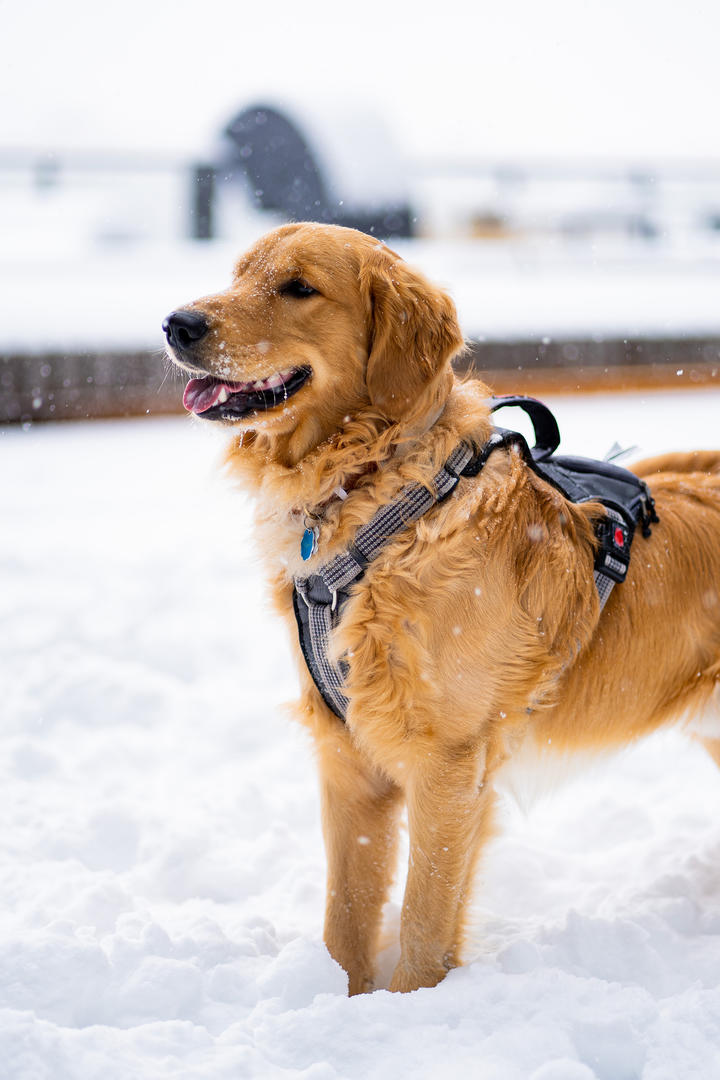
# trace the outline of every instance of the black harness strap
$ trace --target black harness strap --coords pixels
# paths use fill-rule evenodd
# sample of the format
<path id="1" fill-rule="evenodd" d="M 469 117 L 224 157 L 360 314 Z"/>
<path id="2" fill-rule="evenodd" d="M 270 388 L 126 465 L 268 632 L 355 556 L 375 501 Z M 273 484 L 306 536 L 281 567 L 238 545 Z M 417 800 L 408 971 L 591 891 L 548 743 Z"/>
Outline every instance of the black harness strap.
<path id="1" fill-rule="evenodd" d="M 489 404 L 491 413 L 506 407 L 519 407 L 530 417 L 533 427 L 536 441 L 532 449 L 532 455 L 535 460 L 544 460 L 554 453 L 560 445 L 561 438 L 557 421 L 548 407 L 542 402 L 537 399 L 522 395 L 505 395 L 491 397 Z M 519 435 L 515 431 L 508 434 Z"/>

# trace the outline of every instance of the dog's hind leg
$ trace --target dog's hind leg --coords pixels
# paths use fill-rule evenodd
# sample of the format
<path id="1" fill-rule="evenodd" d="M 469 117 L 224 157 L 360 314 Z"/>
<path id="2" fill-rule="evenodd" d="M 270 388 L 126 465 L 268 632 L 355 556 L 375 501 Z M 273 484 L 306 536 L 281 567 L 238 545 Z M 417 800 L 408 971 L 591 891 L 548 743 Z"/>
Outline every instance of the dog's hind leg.
<path id="1" fill-rule="evenodd" d="M 324 737 L 319 749 L 323 826 L 328 863 L 327 894 L 324 937 L 328 950 L 348 973 L 350 995 L 374 989 L 374 968 L 383 906 L 387 899 L 395 868 L 401 795 L 401 790 L 375 769 L 353 744 L 346 728 L 338 722 L 334 733 Z"/>
<path id="2" fill-rule="evenodd" d="M 484 753 L 464 751 L 456 754 L 433 751 L 414 773 L 406 791 L 410 845 L 408 874 L 401 920 L 401 956 L 390 985 L 391 990 L 407 992 L 422 987 L 435 986 L 458 962 L 464 927 L 464 917 L 472 883 L 473 872 L 482 843 L 489 835 L 493 793 L 485 780 Z"/>

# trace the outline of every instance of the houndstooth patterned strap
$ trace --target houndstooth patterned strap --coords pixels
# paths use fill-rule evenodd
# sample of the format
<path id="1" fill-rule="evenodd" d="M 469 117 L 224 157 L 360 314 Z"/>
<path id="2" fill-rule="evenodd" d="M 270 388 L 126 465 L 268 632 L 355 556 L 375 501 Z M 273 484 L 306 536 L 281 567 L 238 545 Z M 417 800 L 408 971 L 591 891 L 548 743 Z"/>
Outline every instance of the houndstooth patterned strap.
<path id="1" fill-rule="evenodd" d="M 610 578 L 598 571 L 594 571 L 594 579 L 600 602 L 600 611 L 602 611 L 613 589 L 615 582 Z"/>
<path id="2" fill-rule="evenodd" d="M 447 496 L 458 483 L 459 475 L 473 456 L 474 450 L 470 444 L 461 443 L 432 480 L 432 491 L 423 485 L 413 484 L 404 489 L 396 500 L 380 509 L 367 524 L 359 529 L 352 547 L 315 571 L 322 579 L 330 592 L 345 588 L 363 572 L 367 564 L 373 560 L 391 537 L 403 530 L 408 524 L 418 519 L 435 504 Z"/>
<path id="3" fill-rule="evenodd" d="M 344 717 L 347 711 L 348 700 L 343 692 L 345 669 L 345 663 L 333 663 L 328 657 L 329 637 L 336 619 L 335 610 L 330 603 L 313 603 L 308 597 L 304 588 L 296 584 L 302 599 L 308 606 L 310 642 L 313 658 L 323 685 L 323 691 L 339 716 Z"/>

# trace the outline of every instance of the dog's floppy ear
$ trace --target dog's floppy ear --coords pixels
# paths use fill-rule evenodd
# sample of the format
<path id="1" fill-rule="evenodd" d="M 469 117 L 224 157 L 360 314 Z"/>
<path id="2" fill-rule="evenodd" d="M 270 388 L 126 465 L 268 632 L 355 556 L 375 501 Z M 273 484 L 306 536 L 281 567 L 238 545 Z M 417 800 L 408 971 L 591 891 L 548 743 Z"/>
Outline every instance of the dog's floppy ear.
<path id="1" fill-rule="evenodd" d="M 363 261 L 360 271 L 360 282 L 367 309 L 370 331 L 369 351 L 366 378 L 371 403 L 391 420 L 396 421 L 418 411 L 422 414 L 443 392 L 446 397 L 451 381 L 449 362 L 464 346 L 454 304 L 448 295 L 434 286 L 392 252 L 379 246 Z"/>

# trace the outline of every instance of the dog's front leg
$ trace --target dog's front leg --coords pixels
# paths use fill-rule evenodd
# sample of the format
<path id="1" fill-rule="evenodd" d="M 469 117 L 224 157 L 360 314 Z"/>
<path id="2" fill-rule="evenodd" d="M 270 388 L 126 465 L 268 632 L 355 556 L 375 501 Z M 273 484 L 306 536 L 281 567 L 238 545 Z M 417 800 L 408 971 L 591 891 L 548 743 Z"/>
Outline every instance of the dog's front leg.
<path id="1" fill-rule="evenodd" d="M 483 841 L 489 836 L 493 795 L 485 782 L 484 753 L 464 753 L 456 755 L 433 750 L 413 773 L 406 792 L 410 846 L 408 873 L 401 920 L 401 956 L 392 978 L 390 990 L 405 992 L 436 985 L 458 962 L 464 926 L 464 913 L 471 889 L 475 863 Z"/>
<path id="2" fill-rule="evenodd" d="M 387 898 L 395 867 L 401 790 L 373 767 L 354 745 L 346 729 L 338 723 L 337 731 L 323 739 L 320 748 L 320 763 L 323 827 L 328 864 L 325 941 L 331 954 L 348 973 L 350 995 L 372 990 L 374 986 L 374 965 L 383 906 Z"/>

